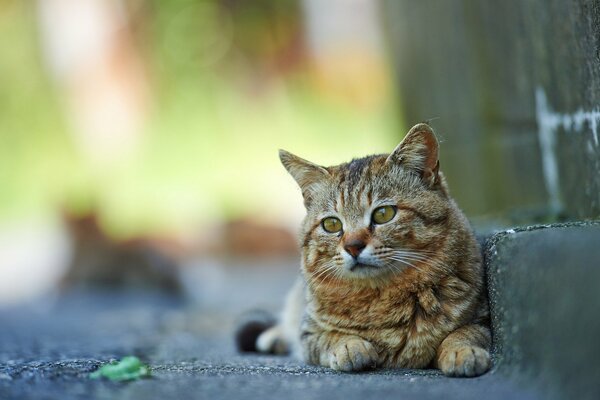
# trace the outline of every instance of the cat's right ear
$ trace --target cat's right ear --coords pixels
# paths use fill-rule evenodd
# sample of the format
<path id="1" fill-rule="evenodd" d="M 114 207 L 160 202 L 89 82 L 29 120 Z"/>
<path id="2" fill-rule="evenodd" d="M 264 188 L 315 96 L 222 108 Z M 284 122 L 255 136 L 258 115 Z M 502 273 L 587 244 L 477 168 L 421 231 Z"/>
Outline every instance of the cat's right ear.
<path id="1" fill-rule="evenodd" d="M 305 200 L 305 204 L 308 205 L 319 185 L 327 181 L 330 177 L 329 172 L 323 167 L 306 160 L 284 150 L 279 150 L 279 156 L 283 165 L 300 187 Z"/>

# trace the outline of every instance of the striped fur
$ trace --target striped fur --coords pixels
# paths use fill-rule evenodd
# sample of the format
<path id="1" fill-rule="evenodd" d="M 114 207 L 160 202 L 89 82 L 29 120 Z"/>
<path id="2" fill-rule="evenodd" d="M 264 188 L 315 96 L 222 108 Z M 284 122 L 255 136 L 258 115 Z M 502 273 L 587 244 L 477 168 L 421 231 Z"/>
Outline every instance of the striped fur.
<path id="1" fill-rule="evenodd" d="M 439 172 L 438 144 L 432 129 L 424 123 L 411 129 L 401 144 L 389 155 L 373 155 L 333 167 L 322 167 L 285 152 L 281 152 L 282 163 L 301 187 L 307 211 L 302 227 L 302 279 L 289 296 L 281 324 L 260 336 L 257 347 L 263 351 L 272 351 L 276 342 L 280 349 L 295 350 L 306 362 L 345 371 L 353 371 L 376 367 L 389 368 L 423 368 L 434 365 L 450 376 L 472 376 L 484 373 L 489 367 L 490 332 L 488 326 L 488 309 L 479 248 L 467 221 L 450 196 L 443 175 Z M 378 226 L 370 220 L 374 209 L 386 205 L 395 206 L 397 215 L 389 222 Z M 343 230 L 338 233 L 325 232 L 320 222 L 327 217 L 337 217 L 343 222 Z M 366 245 L 356 260 L 343 247 L 352 239 Z"/>

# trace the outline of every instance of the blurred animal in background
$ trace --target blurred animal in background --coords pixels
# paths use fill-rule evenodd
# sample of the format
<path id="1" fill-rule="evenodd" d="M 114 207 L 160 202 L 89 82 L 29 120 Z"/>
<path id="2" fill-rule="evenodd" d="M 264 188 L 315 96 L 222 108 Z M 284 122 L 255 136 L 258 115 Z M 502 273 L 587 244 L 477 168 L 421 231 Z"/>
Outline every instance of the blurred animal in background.
<path id="1" fill-rule="evenodd" d="M 173 294 L 181 294 L 182 289 L 179 279 L 178 263 L 177 259 L 161 249 L 158 240 L 147 238 L 139 238 L 120 241 L 112 238 L 105 233 L 99 224 L 97 214 L 91 213 L 82 216 L 65 213 L 64 219 L 73 243 L 73 254 L 68 270 L 62 281 L 61 286 L 63 290 L 75 287 L 100 287 L 111 288 L 126 287 L 146 289 L 157 289 Z"/>
<path id="2" fill-rule="evenodd" d="M 208 290 L 209 286 L 218 284 L 209 280 L 216 278 L 202 269 L 209 269 L 214 262 L 219 266 L 222 275 L 232 260 L 244 259 L 259 260 L 296 258 L 298 254 L 297 242 L 293 234 L 283 227 L 246 218 L 240 218 L 224 221 L 215 226 L 201 229 L 212 233 L 203 238 L 199 235 L 189 244 L 175 237 L 140 237 L 121 240 L 113 238 L 103 230 L 96 212 L 83 215 L 64 213 L 64 221 L 71 240 L 72 255 L 70 264 L 61 284 L 63 290 L 78 287 L 87 287 L 157 289 L 172 294 L 187 294 L 194 298 L 198 297 L 197 291 Z M 189 277 L 201 277 L 202 282 L 197 282 Z"/>

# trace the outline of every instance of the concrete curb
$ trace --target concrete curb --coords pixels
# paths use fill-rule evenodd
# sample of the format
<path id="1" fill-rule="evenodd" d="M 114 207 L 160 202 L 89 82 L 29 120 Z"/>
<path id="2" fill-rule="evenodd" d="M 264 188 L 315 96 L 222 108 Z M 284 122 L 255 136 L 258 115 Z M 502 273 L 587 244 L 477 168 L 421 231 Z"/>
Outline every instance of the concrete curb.
<path id="1" fill-rule="evenodd" d="M 600 221 L 544 225 L 507 230 L 491 236 L 485 243 L 483 251 L 487 275 L 494 340 L 493 351 L 496 371 L 517 380 L 524 385 L 533 386 L 549 398 L 600 398 L 600 344 L 600 320 L 598 316 L 600 305 Z"/>

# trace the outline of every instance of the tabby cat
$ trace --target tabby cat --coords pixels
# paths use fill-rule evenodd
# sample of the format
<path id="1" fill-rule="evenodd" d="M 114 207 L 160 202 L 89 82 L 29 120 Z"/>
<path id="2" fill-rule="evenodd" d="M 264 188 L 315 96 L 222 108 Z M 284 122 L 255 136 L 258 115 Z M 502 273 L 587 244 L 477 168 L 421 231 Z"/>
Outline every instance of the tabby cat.
<path id="1" fill-rule="evenodd" d="M 284 151 L 279 151 L 282 163 L 301 188 L 307 213 L 301 230 L 302 276 L 289 294 L 280 322 L 258 336 L 255 347 L 262 352 L 279 353 L 294 352 L 308 363 L 343 371 L 356 371 L 374 368 L 416 368 L 437 367 L 450 376 L 478 376 L 490 368 L 490 342 L 489 317 L 480 250 L 467 220 L 450 196 L 444 177 L 439 170 L 438 141 L 428 124 L 418 124 L 411 129 L 405 138 L 391 154 L 369 156 L 336 166 L 322 167 Z"/>

